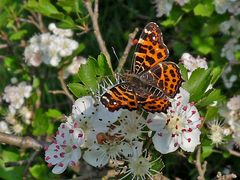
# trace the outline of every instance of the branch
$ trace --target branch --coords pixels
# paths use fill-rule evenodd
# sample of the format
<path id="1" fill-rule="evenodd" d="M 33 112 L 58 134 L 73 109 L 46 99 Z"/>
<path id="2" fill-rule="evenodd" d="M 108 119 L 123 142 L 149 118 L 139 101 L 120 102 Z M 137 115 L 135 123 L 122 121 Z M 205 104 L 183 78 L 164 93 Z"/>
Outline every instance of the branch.
<path id="1" fill-rule="evenodd" d="M 221 172 L 218 172 L 216 178 L 218 180 L 231 180 L 237 178 L 236 174 L 231 173 L 231 174 L 224 175 L 223 176 Z"/>
<path id="2" fill-rule="evenodd" d="M 127 45 L 121 58 L 120 59 L 117 69 L 117 72 L 120 72 L 126 61 L 128 55 L 133 44 L 132 42 L 134 39 L 138 31 L 138 28 L 134 28 L 136 29 L 131 33 L 130 32 L 129 37 Z"/>
<path id="3" fill-rule="evenodd" d="M 106 57 L 106 59 L 112 72 L 113 72 L 112 64 L 111 63 L 110 56 L 108 52 L 104 41 L 101 34 L 98 23 L 98 0 L 95 1 L 94 11 L 93 11 L 91 2 L 89 1 L 91 0 L 83 0 L 84 4 L 90 16 L 93 26 L 95 36 L 97 40 L 98 44 L 100 48 L 100 49 Z"/>
<path id="4" fill-rule="evenodd" d="M 230 154 L 235 156 L 240 157 L 240 153 L 236 151 L 230 149 L 228 150 Z"/>
<path id="5" fill-rule="evenodd" d="M 17 136 L 9 134 L 7 134 L 0 132 L 0 143 L 5 143 L 9 145 L 12 145 L 17 146 L 23 148 L 31 148 L 37 150 L 39 150 L 43 148 L 45 144 L 44 143 L 40 143 L 40 142 L 36 140 L 31 137 L 28 136 L 24 137 Z"/>
<path id="6" fill-rule="evenodd" d="M 204 175 L 206 171 L 207 161 L 204 161 L 203 165 L 202 166 L 200 158 L 201 154 L 201 147 L 199 147 L 196 155 L 195 165 L 197 169 L 199 174 L 198 179 L 199 180 L 205 180 L 205 179 Z"/>
<path id="7" fill-rule="evenodd" d="M 58 74 L 58 78 L 60 82 L 60 83 L 65 95 L 72 101 L 73 104 L 75 101 L 72 95 L 69 91 L 64 81 L 64 73 L 63 69 L 61 70 L 60 70 Z"/>
<path id="8" fill-rule="evenodd" d="M 27 162 L 23 175 L 23 180 L 27 179 L 28 172 L 29 168 L 33 162 L 40 152 L 40 150 L 38 150 L 34 152 L 30 157 Z"/>

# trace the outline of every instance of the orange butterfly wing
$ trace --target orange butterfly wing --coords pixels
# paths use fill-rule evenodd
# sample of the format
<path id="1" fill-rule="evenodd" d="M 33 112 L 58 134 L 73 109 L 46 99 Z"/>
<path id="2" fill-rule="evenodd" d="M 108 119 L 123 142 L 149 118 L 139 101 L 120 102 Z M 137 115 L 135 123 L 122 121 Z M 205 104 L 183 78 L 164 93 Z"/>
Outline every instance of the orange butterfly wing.
<path id="1" fill-rule="evenodd" d="M 150 82 L 151 82 L 153 86 L 157 87 L 162 90 L 165 95 L 171 98 L 174 98 L 177 93 L 179 92 L 179 88 L 181 85 L 183 81 L 178 67 L 175 63 L 171 62 L 163 62 L 155 66 L 143 74 L 142 73 L 141 78 L 146 79 Z"/>
<path id="2" fill-rule="evenodd" d="M 150 69 L 150 68 L 167 59 L 169 52 L 167 46 L 164 44 L 161 31 L 156 23 L 150 22 L 145 27 L 141 35 L 136 48 L 135 53 L 135 60 L 134 65 L 132 71 L 135 74 L 140 74 Z"/>
<path id="3" fill-rule="evenodd" d="M 131 88 L 126 84 L 125 83 L 121 83 L 121 84 L 116 85 L 103 94 L 100 99 L 102 103 L 108 110 L 112 112 L 116 110 L 119 110 L 120 108 L 132 110 L 136 110 L 138 107 L 137 98 L 135 94 Z"/>

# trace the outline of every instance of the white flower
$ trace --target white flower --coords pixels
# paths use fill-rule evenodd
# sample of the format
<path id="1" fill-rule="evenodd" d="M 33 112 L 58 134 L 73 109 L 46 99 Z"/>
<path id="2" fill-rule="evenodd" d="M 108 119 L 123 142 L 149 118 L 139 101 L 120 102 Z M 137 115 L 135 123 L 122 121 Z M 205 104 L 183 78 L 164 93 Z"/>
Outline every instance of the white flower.
<path id="1" fill-rule="evenodd" d="M 5 87 L 3 97 L 4 100 L 10 104 L 9 107 L 9 109 L 14 115 L 16 111 L 18 109 L 20 109 L 24 102 L 24 98 L 26 98 L 30 97 L 32 89 L 32 86 L 26 84 L 26 82 L 22 82 L 15 86 L 13 86 L 9 85 Z"/>
<path id="2" fill-rule="evenodd" d="M 160 158 L 155 159 L 157 160 L 151 161 L 150 162 L 150 158 L 145 156 L 143 156 L 143 152 L 142 148 L 143 144 L 144 143 L 136 141 L 138 142 L 134 142 L 131 147 L 132 149 L 132 155 L 127 158 L 126 162 L 128 163 L 127 168 L 125 171 L 123 169 L 124 176 L 120 179 L 124 179 L 127 177 L 132 176 L 131 179 L 139 179 L 143 180 L 148 179 L 153 179 L 153 174 L 151 173 L 159 173 L 155 171 L 157 170 L 152 169 L 152 167 L 156 161 L 160 160 Z"/>
<path id="3" fill-rule="evenodd" d="M 182 6 L 189 2 L 189 0 L 174 0 L 181 6 Z"/>
<path id="4" fill-rule="evenodd" d="M 174 0 L 154 0 L 153 2 L 155 5 L 157 13 L 156 17 L 160 17 L 164 15 L 165 13 L 165 15 L 169 15 L 169 14 L 172 9 L 173 4 Z"/>
<path id="5" fill-rule="evenodd" d="M 145 123 L 145 119 L 135 111 L 132 111 L 124 110 L 118 120 L 119 123 L 120 124 L 115 126 L 111 133 L 116 134 L 117 134 L 124 139 L 131 142 L 131 141 L 136 140 L 140 137 L 142 133 L 144 133 L 143 129 L 146 124 Z"/>
<path id="6" fill-rule="evenodd" d="M 11 134 L 11 132 L 8 125 L 5 121 L 0 121 L 0 132 L 7 133 L 7 134 Z"/>
<path id="7" fill-rule="evenodd" d="M 191 103 L 187 103 L 189 100 L 189 95 L 185 96 L 188 94 L 185 90 L 181 88 L 180 93 L 176 95 L 176 100 L 171 103 L 172 106 L 167 109 L 167 114 L 161 113 L 156 113 L 154 114 L 150 113 L 147 118 L 147 125 L 152 131 L 156 131 L 155 135 L 152 138 L 154 145 L 155 149 L 164 154 L 175 151 L 180 147 L 184 150 L 189 152 L 193 152 L 195 148 L 200 142 L 200 135 L 201 133 L 199 129 L 201 124 L 201 119 L 197 110 L 195 106 Z"/>
<path id="8" fill-rule="evenodd" d="M 210 129 L 210 133 L 209 137 L 212 142 L 212 144 L 215 144 L 217 146 L 223 143 L 224 142 L 224 138 L 225 136 L 224 131 L 223 124 L 222 124 L 219 122 L 215 120 L 213 121 L 212 121 L 208 124 Z"/>
<path id="9" fill-rule="evenodd" d="M 233 38 L 229 40 L 224 46 L 221 53 L 221 57 L 225 57 L 231 62 L 232 60 L 232 62 L 236 61 L 235 54 L 237 52 L 240 50 L 240 44 L 238 44 L 238 40 L 234 38 Z"/>
<path id="10" fill-rule="evenodd" d="M 57 28 L 55 24 L 56 23 L 50 23 L 48 27 L 48 29 L 54 33 L 56 35 L 58 35 L 64 37 L 72 37 L 73 36 L 73 32 L 69 29 L 65 29 Z"/>
<path id="11" fill-rule="evenodd" d="M 238 95 L 233 97 L 228 101 L 227 106 L 229 110 L 240 110 L 240 95 Z"/>
<path id="12" fill-rule="evenodd" d="M 184 53 L 181 58 L 180 60 L 183 64 L 185 68 L 191 72 L 192 72 L 198 68 L 201 68 L 208 69 L 208 66 L 205 58 L 199 58 L 201 57 L 194 58 L 191 54 L 187 53 Z"/>
<path id="13" fill-rule="evenodd" d="M 23 125 L 18 122 L 18 123 L 12 125 L 11 128 L 12 132 L 18 135 L 19 134 L 21 134 L 23 130 Z"/>
<path id="14" fill-rule="evenodd" d="M 78 71 L 81 65 L 86 63 L 87 62 L 85 57 L 80 56 L 78 57 L 74 57 L 71 64 L 67 66 L 67 67 L 64 72 L 64 78 L 66 78 L 71 74 L 76 74 Z"/>
<path id="15" fill-rule="evenodd" d="M 86 147 L 91 147 L 96 141 L 96 137 L 98 133 L 106 133 L 109 129 L 110 125 L 118 120 L 118 118 L 120 115 L 121 111 L 109 112 L 101 103 L 99 104 L 90 96 L 84 96 L 84 97 L 77 99 L 74 104 L 72 110 L 72 118 L 75 123 L 81 128 L 82 128 L 85 133 L 85 143 L 81 146 Z"/>
<path id="16" fill-rule="evenodd" d="M 222 78 L 224 85 L 227 89 L 230 89 L 233 85 L 234 83 L 237 79 L 237 75 L 233 74 L 229 74 L 232 72 L 232 68 L 230 65 L 225 68 L 223 73 L 222 74 Z"/>
<path id="17" fill-rule="evenodd" d="M 18 111 L 19 115 L 21 116 L 24 123 L 29 124 L 31 123 L 30 119 L 32 118 L 32 112 L 25 106 L 21 107 Z"/>
<path id="18" fill-rule="evenodd" d="M 240 14 L 240 1 L 234 1 L 236 2 L 232 3 L 228 10 L 229 12 L 236 16 Z"/>
<path id="19" fill-rule="evenodd" d="M 76 165 L 81 156 L 81 151 L 80 146 L 83 142 L 84 136 L 82 129 L 73 126 L 72 124 L 68 123 L 62 123 L 58 129 L 57 136 L 56 134 L 55 141 L 46 149 L 45 154 L 45 161 L 50 164 L 49 165 L 50 167 L 54 165 L 56 166 L 51 171 L 55 174 L 61 174 L 66 169 L 68 165 Z"/>
<path id="20" fill-rule="evenodd" d="M 221 14 L 225 13 L 228 8 L 229 8 L 232 2 L 237 1 L 235 0 L 216 0 L 214 1 L 216 12 L 220 14 Z"/>
<path id="21" fill-rule="evenodd" d="M 25 59 L 29 66 L 30 65 L 38 67 L 42 62 L 45 64 L 53 66 L 58 66 L 62 58 L 60 57 L 63 57 L 70 56 L 74 50 L 78 49 L 78 43 L 75 41 L 66 37 L 71 37 L 72 35 L 72 31 L 70 30 L 66 30 L 60 29 L 55 26 L 55 24 L 49 24 L 49 29 L 53 31 L 54 34 L 48 33 L 41 33 L 43 34 L 33 36 L 30 40 L 30 44 L 26 47 L 24 53 Z"/>

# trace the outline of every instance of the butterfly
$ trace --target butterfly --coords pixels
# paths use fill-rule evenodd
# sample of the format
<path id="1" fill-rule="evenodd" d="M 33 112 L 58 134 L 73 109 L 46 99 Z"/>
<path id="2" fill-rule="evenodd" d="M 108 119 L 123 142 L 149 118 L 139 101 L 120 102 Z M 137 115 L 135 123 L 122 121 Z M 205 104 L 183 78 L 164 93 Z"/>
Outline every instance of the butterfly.
<path id="1" fill-rule="evenodd" d="M 136 110 L 142 108 L 149 112 L 165 112 L 170 105 L 169 98 L 174 98 L 179 91 L 179 89 L 183 81 L 178 66 L 174 63 L 165 61 L 169 55 L 168 47 L 164 44 L 162 34 L 157 24 L 152 21 L 145 26 L 139 39 L 136 48 L 134 56 L 134 62 L 132 68 L 132 70 L 121 75 L 122 81 L 115 85 L 104 93 L 100 99 L 102 103 L 108 110 L 112 112 L 120 109 L 121 108 L 131 110 Z"/>

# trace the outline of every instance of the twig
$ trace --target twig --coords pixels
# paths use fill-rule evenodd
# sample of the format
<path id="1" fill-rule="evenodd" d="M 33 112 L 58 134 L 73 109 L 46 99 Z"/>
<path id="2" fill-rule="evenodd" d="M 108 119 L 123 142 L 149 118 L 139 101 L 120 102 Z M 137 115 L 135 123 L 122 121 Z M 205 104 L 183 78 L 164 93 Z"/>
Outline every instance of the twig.
<path id="1" fill-rule="evenodd" d="M 23 178 L 24 180 L 27 179 L 28 171 L 30 166 L 34 160 L 40 152 L 40 150 L 38 150 L 34 152 L 31 156 L 27 162 L 27 164 L 24 171 L 23 176 Z"/>
<path id="2" fill-rule="evenodd" d="M 236 151 L 230 149 L 228 150 L 230 154 L 235 156 L 240 157 L 240 153 Z"/>
<path id="3" fill-rule="evenodd" d="M 130 32 L 129 37 L 127 45 L 121 58 L 120 59 L 117 69 L 117 72 L 120 72 L 126 61 L 128 55 L 133 44 L 132 42 L 134 39 L 138 31 L 138 28 L 134 28 L 136 29 L 131 33 Z"/>
<path id="4" fill-rule="evenodd" d="M 65 91 L 61 90 L 50 90 L 47 92 L 54 94 L 62 94 L 66 95 Z"/>
<path id="5" fill-rule="evenodd" d="M 231 173 L 231 174 L 224 175 L 223 176 L 221 172 L 218 172 L 216 178 L 218 180 L 231 180 L 237 178 L 236 174 Z"/>
<path id="6" fill-rule="evenodd" d="M 203 164 L 201 164 L 200 156 L 201 158 L 201 147 L 199 147 L 197 151 L 195 163 L 195 165 L 199 174 L 198 179 L 199 180 L 205 180 L 205 179 L 204 175 L 206 171 L 207 161 L 206 162 L 205 160 Z"/>
<path id="7" fill-rule="evenodd" d="M 6 167 L 16 167 L 24 165 L 28 163 L 28 160 L 20 160 L 15 162 L 9 161 L 11 162 L 5 162 L 4 165 Z"/>
<path id="8" fill-rule="evenodd" d="M 89 14 L 93 25 L 94 33 L 96 38 L 101 51 L 105 55 L 110 68 L 113 73 L 113 71 L 112 64 L 110 58 L 110 56 L 108 52 L 104 41 L 101 34 L 98 23 L 98 0 L 95 0 L 95 3 L 94 10 L 93 12 L 91 1 L 89 0 L 83 0 L 84 4 Z"/>
<path id="9" fill-rule="evenodd" d="M 0 132 L 0 143 L 5 143 L 11 145 L 17 146 L 23 148 L 31 148 L 37 150 L 39 150 L 43 148 L 45 144 L 41 143 L 40 142 L 36 140 L 31 137 L 28 136 L 24 137 L 17 136 L 9 134 L 7 134 Z"/>
<path id="10" fill-rule="evenodd" d="M 0 44 L 0 49 L 3 49 L 8 47 L 8 45 L 6 44 Z"/>
<path id="11" fill-rule="evenodd" d="M 62 88 L 65 93 L 64 93 L 72 102 L 73 104 L 74 102 L 75 101 L 73 97 L 69 91 L 64 81 L 64 73 L 63 69 L 61 70 L 60 70 L 58 74 L 58 78 L 60 82 Z"/>

